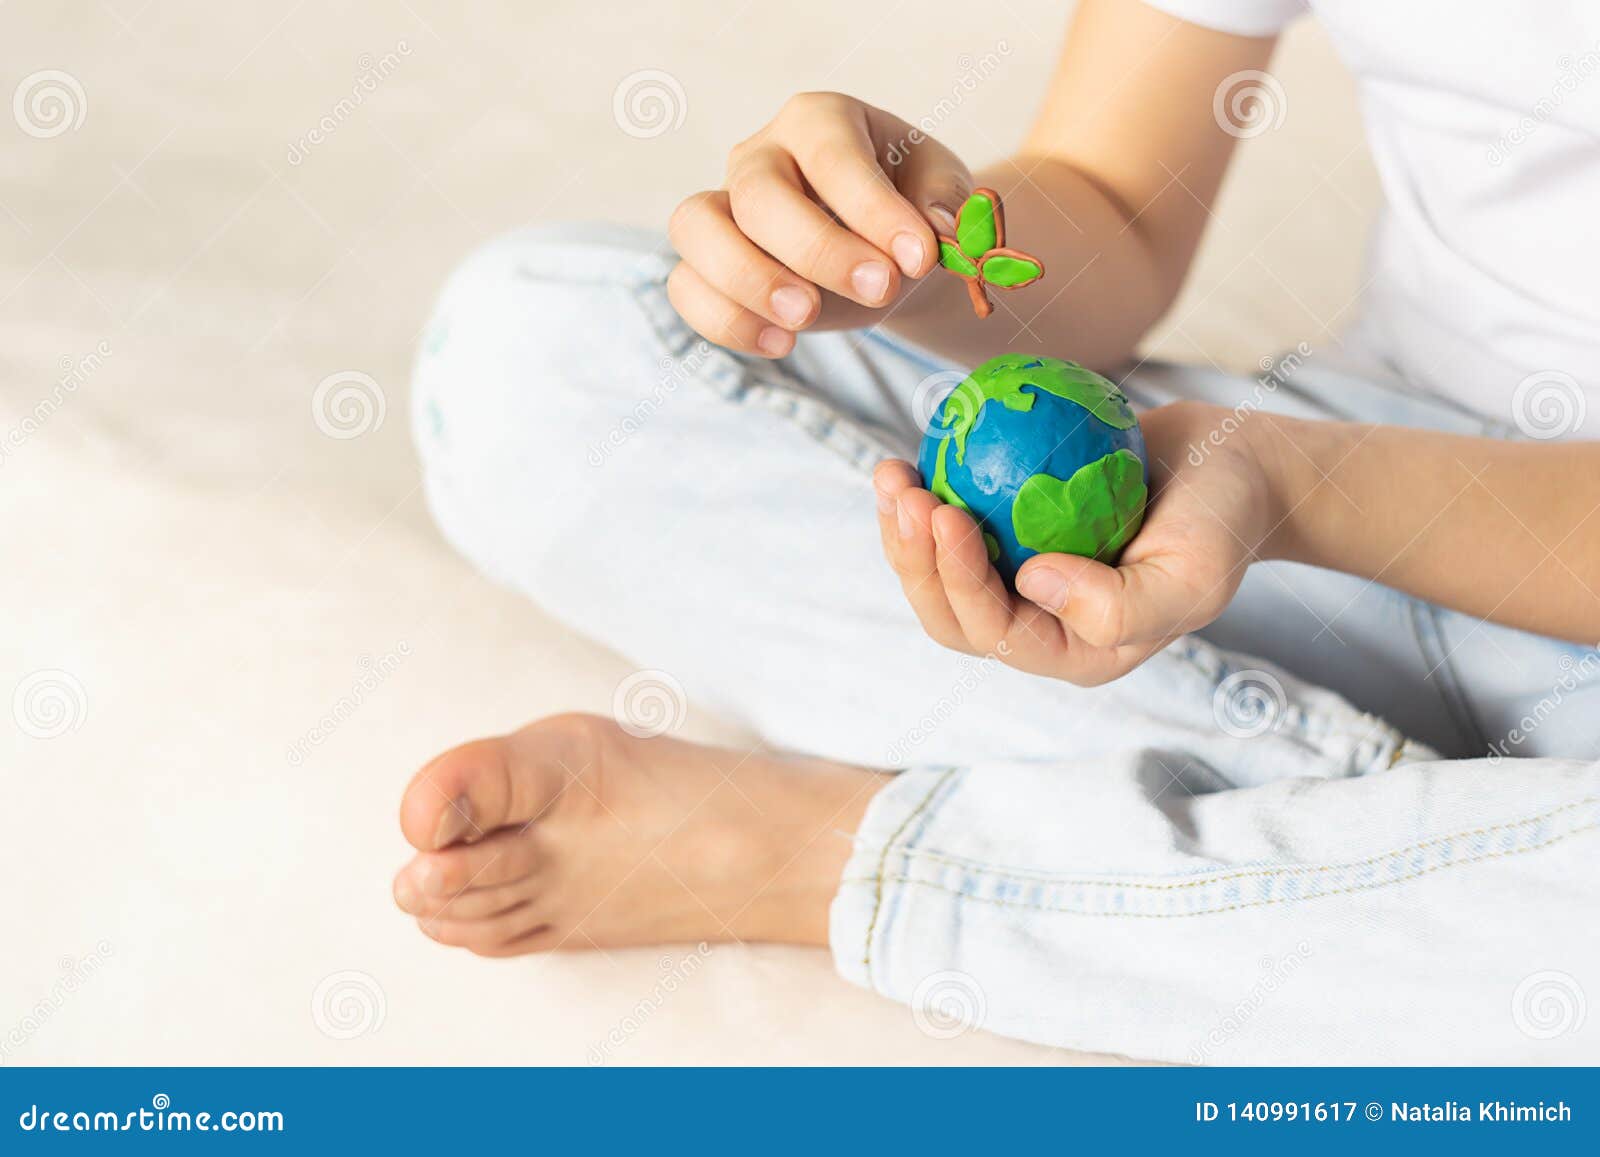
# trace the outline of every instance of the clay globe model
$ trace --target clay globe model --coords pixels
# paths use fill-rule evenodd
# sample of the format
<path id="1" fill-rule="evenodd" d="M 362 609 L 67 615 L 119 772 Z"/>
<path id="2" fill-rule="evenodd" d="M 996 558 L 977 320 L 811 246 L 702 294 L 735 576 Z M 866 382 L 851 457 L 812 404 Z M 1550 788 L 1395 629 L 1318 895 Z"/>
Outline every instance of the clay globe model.
<path id="1" fill-rule="evenodd" d="M 976 367 L 935 409 L 920 448 L 918 467 L 927 486 L 942 501 L 966 509 L 980 525 L 991 562 L 1010 585 L 1023 561 L 1037 553 L 1071 553 L 1111 563 L 1140 527 L 1149 491 L 1144 439 L 1128 400 L 1111 381 L 1071 361 L 1008 353 Z"/>

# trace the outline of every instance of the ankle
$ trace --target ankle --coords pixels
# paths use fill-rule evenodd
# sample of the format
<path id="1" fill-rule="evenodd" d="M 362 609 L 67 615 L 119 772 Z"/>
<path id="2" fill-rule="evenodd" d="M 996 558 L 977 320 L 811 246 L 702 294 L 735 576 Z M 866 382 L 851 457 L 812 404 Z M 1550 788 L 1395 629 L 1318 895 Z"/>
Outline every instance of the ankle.
<path id="1" fill-rule="evenodd" d="M 739 938 L 821 946 L 827 946 L 829 910 L 854 847 L 854 837 L 872 797 L 889 781 L 889 775 L 836 765 L 820 763 L 793 769 L 781 811 L 768 811 L 772 822 L 760 824 L 760 831 L 747 833 L 760 848 L 745 863 L 759 865 L 749 877 L 750 899 L 730 926 Z"/>

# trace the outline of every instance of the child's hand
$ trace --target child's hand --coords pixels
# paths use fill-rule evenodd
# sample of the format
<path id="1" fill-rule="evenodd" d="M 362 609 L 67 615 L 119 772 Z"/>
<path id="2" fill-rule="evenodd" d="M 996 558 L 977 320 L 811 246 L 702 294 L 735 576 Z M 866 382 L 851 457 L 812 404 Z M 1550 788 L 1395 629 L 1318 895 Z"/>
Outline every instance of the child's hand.
<path id="1" fill-rule="evenodd" d="M 804 93 L 790 99 L 772 122 L 730 152 L 724 188 L 690 195 L 673 213 L 668 232 L 681 260 L 667 282 L 672 303 L 689 324 L 709 340 L 731 349 L 774 358 L 790 353 L 796 332 L 822 319 L 829 327 L 864 324 L 864 309 L 881 309 L 897 299 L 904 277 L 921 278 L 937 264 L 937 245 L 928 214 L 948 233 L 954 233 L 954 214 L 974 185 L 969 171 L 950 151 L 900 119 L 848 96 L 832 93 Z"/>
<path id="2" fill-rule="evenodd" d="M 1125 548 L 1116 568 L 1070 554 L 1039 555 L 1020 569 L 1017 586 L 1027 597 L 1013 595 L 990 564 L 977 525 L 968 514 L 923 490 L 913 466 L 893 459 L 880 464 L 875 476 L 883 549 L 926 632 L 940 644 L 972 654 L 994 654 L 1011 667 L 1088 686 L 1119 678 L 1178 636 L 1208 624 L 1227 606 L 1258 550 L 1283 519 L 1255 446 L 1240 431 L 1213 443 L 1212 436 L 1233 411 L 1184 401 L 1142 415 L 1155 494 L 1140 532 Z"/>

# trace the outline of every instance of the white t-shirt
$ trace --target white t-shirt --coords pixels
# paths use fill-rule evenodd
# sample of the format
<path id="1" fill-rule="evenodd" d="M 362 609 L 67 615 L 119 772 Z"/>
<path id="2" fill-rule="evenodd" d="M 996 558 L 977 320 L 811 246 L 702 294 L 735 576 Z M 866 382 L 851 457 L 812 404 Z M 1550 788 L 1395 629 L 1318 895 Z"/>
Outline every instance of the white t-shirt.
<path id="1" fill-rule="evenodd" d="M 1271 35 L 1303 11 L 1314 11 L 1356 79 L 1369 143 L 1387 201 L 1372 238 L 1368 287 L 1351 341 L 1361 353 L 1391 366 L 1406 382 L 1539 438 L 1600 438 L 1600 0 L 1145 0 L 1152 6 L 1195 24 L 1248 36 Z M 1284 113 L 1293 117 L 1293 92 Z"/>

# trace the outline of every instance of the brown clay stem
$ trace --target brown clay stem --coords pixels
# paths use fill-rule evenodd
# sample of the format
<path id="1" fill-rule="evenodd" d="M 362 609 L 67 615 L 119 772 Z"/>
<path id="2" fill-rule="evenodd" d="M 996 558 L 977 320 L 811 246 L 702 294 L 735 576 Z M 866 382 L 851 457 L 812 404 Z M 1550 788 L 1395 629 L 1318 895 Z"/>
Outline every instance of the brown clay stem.
<path id="1" fill-rule="evenodd" d="M 985 292 L 981 280 L 975 277 L 965 279 L 970 298 L 976 314 L 980 319 L 988 317 L 992 312 L 992 305 Z"/>

